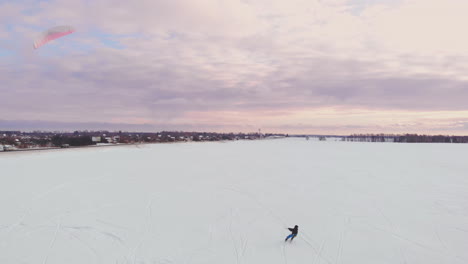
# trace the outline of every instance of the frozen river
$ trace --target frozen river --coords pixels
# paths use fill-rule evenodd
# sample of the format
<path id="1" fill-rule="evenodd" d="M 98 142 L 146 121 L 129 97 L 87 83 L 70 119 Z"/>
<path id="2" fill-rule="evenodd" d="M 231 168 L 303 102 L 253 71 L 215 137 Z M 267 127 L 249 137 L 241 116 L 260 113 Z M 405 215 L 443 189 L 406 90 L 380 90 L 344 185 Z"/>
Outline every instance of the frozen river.
<path id="1" fill-rule="evenodd" d="M 415 144 L 312 141 L 297 138 L 268 140 L 204 143 L 189 143 L 80 149 L 0 154 L 0 263 L 86 264 L 99 263 L 165 264 L 174 263 L 266 263 L 337 263 L 393 263 L 468 263 L 468 144 Z M 286 228 L 299 224 L 299 235 L 291 244 L 283 239 L 289 234 Z"/>

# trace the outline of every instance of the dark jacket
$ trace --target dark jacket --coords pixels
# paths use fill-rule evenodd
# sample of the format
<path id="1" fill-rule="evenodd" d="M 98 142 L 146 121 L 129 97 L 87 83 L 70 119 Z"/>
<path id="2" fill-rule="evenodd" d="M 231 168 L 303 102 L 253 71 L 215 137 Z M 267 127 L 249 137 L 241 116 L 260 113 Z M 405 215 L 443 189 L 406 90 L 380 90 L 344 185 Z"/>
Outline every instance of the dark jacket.
<path id="1" fill-rule="evenodd" d="M 287 228 L 293 233 L 291 234 L 297 235 L 298 233 L 298 227 L 296 224 L 294 228 Z"/>

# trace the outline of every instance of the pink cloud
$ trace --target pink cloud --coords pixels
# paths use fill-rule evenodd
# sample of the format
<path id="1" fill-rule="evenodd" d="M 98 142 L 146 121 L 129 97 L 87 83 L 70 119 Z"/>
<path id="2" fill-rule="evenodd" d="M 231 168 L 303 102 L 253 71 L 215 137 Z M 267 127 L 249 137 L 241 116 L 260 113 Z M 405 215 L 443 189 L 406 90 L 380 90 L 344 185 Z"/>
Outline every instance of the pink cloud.
<path id="1" fill-rule="evenodd" d="M 392 6 L 371 5 L 358 14 L 351 13 L 348 1 L 218 1 L 212 0 L 182 1 L 140 1 L 136 2 L 103 0 L 89 1 L 68 0 L 64 1 L 32 2 L 0 5 L 0 20 L 12 26 L 13 30 L 0 27 L 0 43 L 12 35 L 18 36 L 18 42 L 29 44 L 36 30 L 59 24 L 70 24 L 78 29 L 73 40 L 55 42 L 36 53 L 20 51 L 12 58 L 0 61 L 2 71 L 0 93 L 10 100 L 0 105 L 0 112 L 9 119 L 92 122 L 164 124 L 183 127 L 191 126 L 250 129 L 257 126 L 305 131 L 318 131 L 320 126 L 331 131 L 365 130 L 434 129 L 462 129 L 468 96 L 466 72 L 468 68 L 466 39 L 459 28 L 468 22 L 461 10 L 465 10 L 466 3 L 454 0 L 448 2 L 411 0 Z M 107 37 L 122 47 L 118 49 L 105 43 Z M 350 115 L 353 109 L 365 109 L 366 114 Z M 326 113 L 325 109 L 341 109 L 334 114 Z M 438 116 L 441 110 L 447 116 Z"/>

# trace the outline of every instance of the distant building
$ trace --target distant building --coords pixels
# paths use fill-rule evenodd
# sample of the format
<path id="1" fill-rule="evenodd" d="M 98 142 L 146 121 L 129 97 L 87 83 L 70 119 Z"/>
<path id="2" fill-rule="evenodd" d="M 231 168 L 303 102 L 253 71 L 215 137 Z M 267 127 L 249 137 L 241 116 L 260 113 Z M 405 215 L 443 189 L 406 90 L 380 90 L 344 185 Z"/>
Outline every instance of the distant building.
<path id="1" fill-rule="evenodd" d="M 99 136 L 93 136 L 92 138 L 92 142 L 101 142 L 101 137 Z"/>
<path id="2" fill-rule="evenodd" d="M 4 151 L 16 150 L 17 148 L 15 146 L 9 145 L 4 145 L 3 148 Z"/>

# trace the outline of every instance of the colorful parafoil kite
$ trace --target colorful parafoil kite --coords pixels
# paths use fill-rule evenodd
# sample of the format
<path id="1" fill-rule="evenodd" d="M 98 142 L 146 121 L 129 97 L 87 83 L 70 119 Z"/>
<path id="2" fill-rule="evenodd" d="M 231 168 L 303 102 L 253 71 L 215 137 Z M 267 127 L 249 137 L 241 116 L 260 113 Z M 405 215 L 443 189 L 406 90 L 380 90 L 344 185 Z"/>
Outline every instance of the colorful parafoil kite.
<path id="1" fill-rule="evenodd" d="M 41 34 L 34 42 L 34 49 L 36 49 L 49 42 L 53 40 L 72 33 L 76 31 L 75 30 L 74 28 L 70 26 L 58 26 L 49 29 Z"/>

